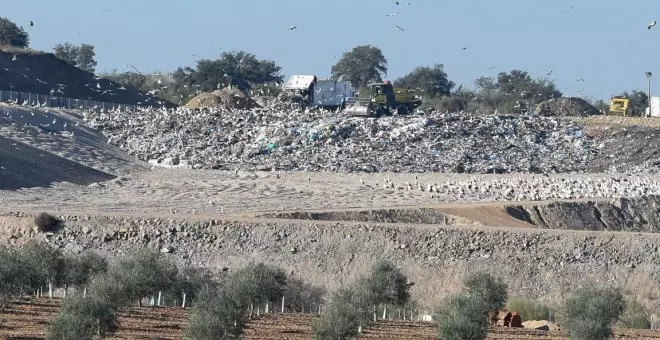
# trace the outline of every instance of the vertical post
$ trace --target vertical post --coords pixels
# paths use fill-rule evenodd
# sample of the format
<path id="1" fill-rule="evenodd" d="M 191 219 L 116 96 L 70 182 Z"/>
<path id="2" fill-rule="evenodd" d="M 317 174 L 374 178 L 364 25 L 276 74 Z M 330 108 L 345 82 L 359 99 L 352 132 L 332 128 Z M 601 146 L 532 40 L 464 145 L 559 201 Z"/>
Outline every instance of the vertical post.
<path id="1" fill-rule="evenodd" d="M 83 298 L 86 298 L 87 292 L 87 287 L 85 287 L 83 291 Z"/>
<path id="2" fill-rule="evenodd" d="M 265 306 L 265 314 L 268 314 L 269 312 L 269 302 L 267 302 Z"/>
<path id="3" fill-rule="evenodd" d="M 184 292 L 182 292 L 182 308 L 185 308 L 186 306 L 186 293 Z"/>
<path id="4" fill-rule="evenodd" d="M 157 306 L 160 306 L 161 305 L 162 291 L 159 291 L 158 293 Z"/>
<path id="5" fill-rule="evenodd" d="M 652 72 L 648 71 L 645 74 L 647 78 L 648 82 L 648 93 L 647 91 L 648 103 L 649 115 L 650 117 L 652 112 L 651 103 L 651 82 Z"/>
<path id="6" fill-rule="evenodd" d="M 281 312 L 284 313 L 284 306 L 285 298 L 283 295 L 282 299 L 281 308 Z"/>
<path id="7" fill-rule="evenodd" d="M 53 299 L 53 284 L 51 280 L 49 280 L 48 283 L 49 298 Z"/>

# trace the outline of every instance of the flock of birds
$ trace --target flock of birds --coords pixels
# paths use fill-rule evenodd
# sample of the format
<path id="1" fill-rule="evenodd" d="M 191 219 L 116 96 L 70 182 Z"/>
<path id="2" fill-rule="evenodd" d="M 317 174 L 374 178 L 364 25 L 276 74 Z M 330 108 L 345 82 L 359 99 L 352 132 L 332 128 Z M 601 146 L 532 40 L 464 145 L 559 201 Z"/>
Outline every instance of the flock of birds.
<path id="1" fill-rule="evenodd" d="M 360 178 L 360 185 L 372 189 L 377 189 L 381 188 L 389 190 L 427 192 L 432 194 L 430 198 L 446 198 L 435 194 L 451 195 L 460 199 L 471 198 L 522 201 L 534 201 L 554 199 L 574 199 L 597 198 L 626 197 L 637 197 L 660 194 L 660 180 L 655 177 L 642 176 L 621 178 L 610 176 L 598 178 L 586 177 L 569 178 L 565 177 L 551 177 L 546 174 L 541 175 L 500 177 L 491 179 L 482 179 L 475 177 L 464 180 L 447 180 L 440 184 L 436 182 L 423 185 L 416 174 L 413 182 L 407 181 L 398 184 L 391 180 L 389 175 L 385 176 L 380 183 L 377 179 L 375 184 L 368 184 Z"/>

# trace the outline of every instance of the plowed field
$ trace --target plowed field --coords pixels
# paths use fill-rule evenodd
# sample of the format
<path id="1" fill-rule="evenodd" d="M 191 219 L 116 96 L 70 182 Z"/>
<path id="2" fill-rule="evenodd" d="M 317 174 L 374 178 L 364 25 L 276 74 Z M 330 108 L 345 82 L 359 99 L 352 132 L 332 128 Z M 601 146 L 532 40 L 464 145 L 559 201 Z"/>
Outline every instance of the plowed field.
<path id="1" fill-rule="evenodd" d="M 181 339 L 181 328 L 185 325 L 189 311 L 179 308 L 151 307 L 134 307 L 122 311 L 119 315 L 120 328 L 110 339 Z M 13 304 L 0 313 L 0 338 L 5 339 L 45 339 L 45 330 L 49 321 L 56 313 L 60 305 L 60 300 L 43 298 L 27 300 Z M 316 316 L 308 314 L 271 314 L 252 319 L 247 325 L 244 332 L 244 340 L 300 340 L 312 338 L 311 325 Z M 436 339 L 436 324 L 404 321 L 380 321 L 376 326 L 364 330 L 359 339 L 395 339 L 399 340 L 426 339 Z M 567 339 L 564 333 L 518 329 L 492 328 L 487 339 Z M 617 329 L 615 333 L 615 339 L 660 339 L 660 331 L 623 329 Z"/>

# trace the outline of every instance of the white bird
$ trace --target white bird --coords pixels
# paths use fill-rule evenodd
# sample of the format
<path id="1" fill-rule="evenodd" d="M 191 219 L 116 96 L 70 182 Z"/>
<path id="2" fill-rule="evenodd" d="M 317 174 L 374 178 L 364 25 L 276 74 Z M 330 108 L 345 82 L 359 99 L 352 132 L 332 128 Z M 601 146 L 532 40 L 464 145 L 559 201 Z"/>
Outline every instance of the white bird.
<path id="1" fill-rule="evenodd" d="M 656 26 L 656 20 L 653 20 L 648 26 L 649 31 L 652 27 Z"/>
<path id="2" fill-rule="evenodd" d="M 12 60 L 12 61 L 16 61 L 17 59 L 17 57 L 14 53 Z"/>
<path id="3" fill-rule="evenodd" d="M 100 83 L 97 82 L 97 83 L 96 87 L 100 89 L 101 87 Z"/>
<path id="4" fill-rule="evenodd" d="M 393 13 L 386 14 L 386 16 L 396 16 L 397 14 L 397 12 L 393 12 Z"/>
<path id="5" fill-rule="evenodd" d="M 293 30 L 297 29 L 297 26 L 293 25 L 291 26 L 290 26 L 289 30 Z"/>

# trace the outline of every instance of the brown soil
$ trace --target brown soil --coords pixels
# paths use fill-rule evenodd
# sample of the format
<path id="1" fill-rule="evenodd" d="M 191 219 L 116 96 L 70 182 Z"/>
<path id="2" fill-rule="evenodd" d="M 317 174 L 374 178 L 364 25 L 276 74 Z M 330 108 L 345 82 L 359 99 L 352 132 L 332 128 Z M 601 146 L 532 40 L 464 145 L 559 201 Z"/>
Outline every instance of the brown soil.
<path id="1" fill-rule="evenodd" d="M 119 331 L 105 339 L 180 339 L 188 317 L 188 311 L 180 308 L 148 307 L 135 307 L 119 312 Z M 42 298 L 40 299 L 30 299 L 11 305 L 0 313 L 0 338 L 5 339 L 45 339 L 47 325 L 59 308 L 61 300 Z M 247 340 L 300 340 L 312 338 L 311 324 L 319 316 L 307 314 L 271 314 L 251 319 L 246 326 L 243 338 Z M 426 339 L 436 339 L 436 323 L 429 323 L 389 320 L 391 321 L 380 321 L 372 328 L 364 329 L 359 339 L 395 339 L 399 340 Z M 567 339 L 565 333 L 521 329 L 491 328 L 486 339 Z M 618 329 L 615 332 L 615 339 L 660 339 L 660 331 L 646 330 Z"/>

